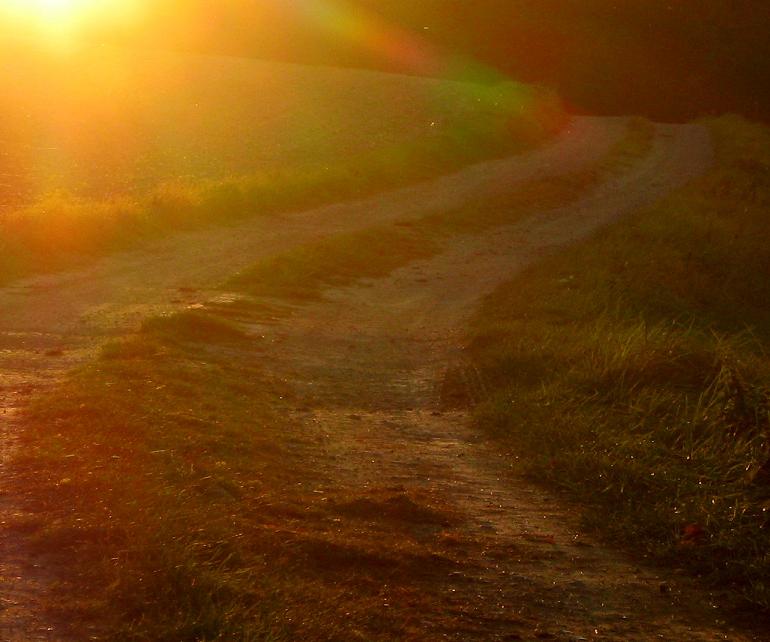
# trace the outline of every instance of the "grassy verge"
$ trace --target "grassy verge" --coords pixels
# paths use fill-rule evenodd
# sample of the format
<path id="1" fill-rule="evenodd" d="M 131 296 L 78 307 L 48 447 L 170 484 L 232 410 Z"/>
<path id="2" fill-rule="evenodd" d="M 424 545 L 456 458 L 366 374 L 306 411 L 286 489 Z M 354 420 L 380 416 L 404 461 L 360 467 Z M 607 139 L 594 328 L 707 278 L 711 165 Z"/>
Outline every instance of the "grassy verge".
<path id="1" fill-rule="evenodd" d="M 470 354 L 486 389 L 477 410 L 478 424 L 514 452 L 522 468 L 534 478 L 564 490 L 586 504 L 585 520 L 614 540 L 628 544 L 675 565 L 688 568 L 766 608 L 770 606 L 770 373 L 767 356 L 770 343 L 770 247 L 765 240 L 770 199 L 770 131 L 732 117 L 709 122 L 717 140 L 718 163 L 710 174 L 651 209 L 530 270 L 503 287 L 485 302 L 473 324 Z"/>
<path id="2" fill-rule="evenodd" d="M 230 640 L 313 639 L 313 635 L 344 638 L 356 627 L 355 618 L 337 623 L 334 608 L 340 590 L 362 595 L 380 590 L 377 583 L 353 587 L 321 581 L 322 573 L 302 572 L 303 551 L 317 544 L 298 543 L 284 525 L 292 519 L 307 519 L 318 500 L 312 454 L 317 436 L 303 435 L 283 417 L 285 408 L 299 403 L 285 386 L 266 377 L 260 368 L 259 337 L 251 337 L 213 311 L 199 310 L 148 321 L 136 336 L 106 346 L 99 359 L 31 408 L 14 473 L 27 516 L 13 524 L 51 568 L 61 569 L 66 600 L 58 604 L 66 621 L 105 622 L 105 637 L 116 639 Z M 653 133 L 650 125 L 636 122 L 599 167 L 551 182 L 534 182 L 513 197 L 415 221 L 324 241 L 263 262 L 230 285 L 253 294 L 292 297 L 318 296 L 327 287 L 383 274 L 406 262 L 439 250 L 441 238 L 451 233 L 475 231 L 512 220 L 532 208 L 565 204 L 631 158 L 647 150 Z M 337 559 L 340 549 L 321 549 L 326 565 Z M 392 631 L 370 639 L 399 639 Z M 360 619 L 371 624 L 370 612 Z"/>
<path id="3" fill-rule="evenodd" d="M 384 144 L 333 159 L 320 155 L 317 159 L 311 154 L 302 164 L 297 162 L 231 178 L 165 182 L 141 196 L 118 195 L 93 198 L 62 193 L 52 194 L 27 207 L 0 216 L 0 284 L 30 272 L 54 270 L 88 258 L 135 246 L 144 240 L 204 225 L 233 223 L 245 217 L 312 207 L 363 195 L 452 171 L 474 161 L 516 153 L 542 142 L 562 127 L 565 117 L 557 100 L 545 91 L 512 83 L 477 91 L 477 107 L 472 114 L 462 110 L 435 127 L 424 127 L 418 135 L 393 141 L 386 135 Z"/>
<path id="4" fill-rule="evenodd" d="M 276 595 L 266 558 L 272 546 L 262 538 L 262 518 L 255 517 L 259 506 L 265 503 L 265 489 L 293 485 L 282 435 L 290 429 L 278 414 L 277 401 L 286 393 L 261 376 L 254 345 L 236 328 L 205 314 L 192 312 L 148 322 L 137 338 L 105 346 L 101 359 L 31 411 L 26 454 L 16 462 L 17 479 L 27 499 L 27 517 L 12 527 L 22 531 L 40 558 L 67 571 L 60 577 L 68 599 L 56 602 L 63 621 L 72 623 L 76 635 L 83 635 L 82 622 L 99 621 L 112 639 L 247 640 L 292 639 L 273 616 L 268 622 L 264 617 Z M 33 434 L 45 433 L 45 446 L 38 451 Z"/>

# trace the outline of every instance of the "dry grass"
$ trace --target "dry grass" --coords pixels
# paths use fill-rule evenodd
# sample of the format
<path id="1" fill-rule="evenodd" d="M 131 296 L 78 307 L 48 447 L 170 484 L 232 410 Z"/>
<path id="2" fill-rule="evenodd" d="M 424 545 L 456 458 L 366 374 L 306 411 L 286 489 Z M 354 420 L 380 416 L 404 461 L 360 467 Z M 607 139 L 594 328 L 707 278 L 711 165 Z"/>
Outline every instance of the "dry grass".
<path id="1" fill-rule="evenodd" d="M 770 322 L 770 246 L 765 242 L 770 198 L 770 131 L 735 118 L 724 118 L 710 123 L 718 145 L 718 164 L 710 174 L 656 206 L 609 229 L 588 242 L 527 271 L 489 297 L 475 320 L 470 346 L 486 392 L 477 410 L 479 425 L 520 453 L 520 466 L 537 479 L 564 490 L 585 503 L 587 522 L 618 542 L 693 571 L 763 607 L 770 607 L 768 540 L 770 528 L 770 371 L 767 360 Z"/>
<path id="2" fill-rule="evenodd" d="M 26 516 L 9 525 L 22 533 L 37 562 L 57 571 L 56 595 L 49 602 L 51 613 L 77 639 L 146 640 L 250 640 L 405 639 L 421 600 L 420 583 L 448 575 L 453 563 L 442 550 L 426 552 L 412 532 L 417 528 L 438 534 L 454 517 L 421 498 L 401 494 L 341 496 L 333 503 L 316 491 L 330 483 L 316 467 L 319 437 L 284 418 L 299 402 L 287 387 L 266 377 L 260 369 L 260 343 L 221 318 L 200 310 L 148 322 L 137 336 L 107 345 L 100 359 L 33 408 L 14 474 Z M 396 583 L 409 612 L 383 614 L 383 596 Z"/>

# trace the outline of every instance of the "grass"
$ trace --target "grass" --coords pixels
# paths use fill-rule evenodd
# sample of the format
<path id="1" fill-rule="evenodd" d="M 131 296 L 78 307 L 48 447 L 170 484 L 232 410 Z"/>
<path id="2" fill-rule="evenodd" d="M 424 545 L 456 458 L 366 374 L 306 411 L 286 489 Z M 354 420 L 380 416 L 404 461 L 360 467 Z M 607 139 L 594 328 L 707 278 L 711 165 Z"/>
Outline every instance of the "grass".
<path id="1" fill-rule="evenodd" d="M 108 344 L 99 359 L 31 409 L 12 475 L 22 503 L 6 534 L 22 536 L 36 563 L 56 571 L 55 593 L 48 603 L 51 619 L 75 639 L 209 641 L 219 640 L 272 641 L 343 639 L 391 640 L 404 638 L 408 623 L 397 616 L 383 617 L 382 598 L 394 583 L 418 606 L 422 598 L 417 585 L 437 565 L 443 578 L 448 571 L 442 556 L 422 553 L 408 534 L 410 510 L 443 523 L 440 515 L 401 496 L 402 503 L 365 501 L 332 503 L 316 489 L 336 485 L 315 461 L 324 456 L 319 434 L 286 418 L 304 401 L 262 371 L 260 341 L 215 314 L 197 310 L 147 322 L 136 336 Z M 371 545 L 360 525 L 377 521 L 382 510 L 396 513 L 387 533 L 389 544 Z"/>
<path id="2" fill-rule="evenodd" d="M 445 173 L 477 160 L 515 153 L 544 141 L 562 126 L 565 116 L 557 99 L 546 90 L 510 82 L 487 87 L 369 72 L 317 68 L 216 57 L 129 52 L 104 48 L 53 58 L 0 52 L 13 60 L 7 67 L 12 76 L 0 100 L 0 139 L 5 149 L 0 172 L 0 283 L 31 272 L 54 270 L 91 257 L 135 246 L 144 239 L 214 223 L 231 223 L 248 216 L 305 208 L 366 194 Z"/>
<path id="3" fill-rule="evenodd" d="M 274 640 L 347 638 L 355 630 L 366 631 L 369 640 L 404 638 L 398 617 L 380 623 L 382 583 L 387 587 L 389 573 L 398 573 L 399 585 L 410 584 L 402 564 L 356 543 L 354 533 L 340 532 L 313 490 L 325 482 L 313 465 L 318 435 L 306 435 L 288 419 L 286 411 L 299 403 L 288 386 L 263 374 L 259 340 L 221 314 L 204 308 L 146 321 L 138 335 L 105 345 L 99 360 L 86 366 L 54 392 L 38 400 L 26 417 L 26 428 L 12 472 L 23 502 L 24 516 L 12 523 L 48 567 L 59 569 L 65 601 L 58 601 L 58 615 L 80 635 L 88 623 L 101 622 L 98 637 L 120 640 Z M 565 204 L 630 158 L 628 150 L 641 155 L 651 142 L 652 126 L 637 122 L 600 165 L 549 185 L 537 180 L 504 202 L 490 203 L 323 241 L 264 262 L 229 285 L 251 294 L 287 298 L 319 296 L 325 288 L 385 274 L 408 261 L 434 253 L 449 234 L 470 233 L 513 220 L 537 206 Z M 352 564 L 360 570 L 375 567 L 377 573 L 365 581 L 349 579 L 343 570 Z M 339 604 L 364 604 L 340 620 Z M 325 540 L 308 531 L 311 520 L 320 520 Z M 421 599 L 416 587 L 413 602 Z"/>
<path id="4" fill-rule="evenodd" d="M 281 449 L 281 432 L 289 429 L 278 413 L 275 401 L 285 393 L 261 376 L 253 344 L 236 328 L 203 313 L 191 312 L 147 323 L 138 337 L 106 346 L 100 360 L 31 413 L 33 431 L 53 427 L 44 450 L 17 461 L 17 470 L 27 490 L 29 518 L 19 525 L 42 559 L 71 570 L 61 578 L 73 598 L 60 602 L 63 620 L 80 625 L 79 618 L 96 614 L 113 639 L 246 640 L 292 639 L 275 621 L 263 617 L 275 594 L 265 557 L 271 548 L 260 540 L 262 523 L 253 517 L 264 487 L 291 483 L 282 465 L 292 457 Z M 64 563 L 70 555 L 80 560 L 76 567 Z M 235 348 L 244 352 L 238 360 L 229 358 Z"/>
<path id="5" fill-rule="evenodd" d="M 709 121 L 717 146 L 717 164 L 709 174 L 654 207 L 533 268 L 499 289 L 484 303 L 473 324 L 469 346 L 473 364 L 482 384 L 475 416 L 481 429 L 493 435 L 531 477 L 564 491 L 585 504 L 585 521 L 612 540 L 678 567 L 685 567 L 762 608 L 770 607 L 770 375 L 768 352 L 770 337 L 770 247 L 765 240 L 770 199 L 770 130 L 733 117 Z"/>

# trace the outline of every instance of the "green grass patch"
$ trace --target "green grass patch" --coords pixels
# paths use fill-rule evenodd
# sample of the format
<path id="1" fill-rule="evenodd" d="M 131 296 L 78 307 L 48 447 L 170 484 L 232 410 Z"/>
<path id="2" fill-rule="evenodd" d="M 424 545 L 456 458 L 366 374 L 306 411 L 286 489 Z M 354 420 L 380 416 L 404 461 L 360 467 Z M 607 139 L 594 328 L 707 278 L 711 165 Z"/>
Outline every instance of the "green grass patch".
<path id="1" fill-rule="evenodd" d="M 709 174 L 651 208 L 530 269 L 488 297 L 473 323 L 469 349 L 483 389 L 476 413 L 479 427 L 498 438 L 528 474 L 583 501 L 586 521 L 613 540 L 708 577 L 715 584 L 730 587 L 754 604 L 770 608 L 770 369 L 767 356 L 770 337 L 770 247 L 765 240 L 770 199 L 770 130 L 735 118 L 722 118 L 709 123 L 717 142 L 718 164 Z"/>
<path id="2" fill-rule="evenodd" d="M 142 332 L 149 337 L 156 337 L 167 340 L 172 339 L 177 342 L 202 342 L 209 341 L 216 343 L 236 342 L 245 340 L 247 336 L 244 331 L 235 325 L 224 320 L 199 311 L 190 310 L 163 317 L 154 317 L 144 322 L 142 326 Z"/>

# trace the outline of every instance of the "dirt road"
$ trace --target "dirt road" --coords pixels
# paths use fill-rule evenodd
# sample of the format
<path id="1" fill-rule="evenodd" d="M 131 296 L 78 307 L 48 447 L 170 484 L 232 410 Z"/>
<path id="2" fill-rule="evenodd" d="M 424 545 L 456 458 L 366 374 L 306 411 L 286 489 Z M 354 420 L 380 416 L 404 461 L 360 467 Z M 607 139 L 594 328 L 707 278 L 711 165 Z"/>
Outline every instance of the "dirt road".
<path id="1" fill-rule="evenodd" d="M 474 165 L 451 175 L 356 202 L 329 206 L 295 214 L 255 218 L 239 226 L 182 233 L 131 252 L 110 257 L 78 270 L 28 279 L 0 290 L 0 413 L 5 415 L 6 422 L 26 395 L 86 358 L 104 338 L 133 330 L 144 317 L 184 307 L 190 297 L 184 294 L 195 288 L 197 299 L 230 275 L 261 258 L 313 240 L 391 220 L 421 216 L 466 204 L 479 194 L 503 190 L 515 190 L 517 184 L 532 178 L 561 175 L 595 163 L 624 132 L 624 120 L 579 118 L 554 143 L 526 155 Z"/>
<path id="2" fill-rule="evenodd" d="M 538 215 L 526 221 L 479 236 L 458 239 L 441 256 L 397 270 L 387 278 L 328 292 L 325 301 L 296 308 L 285 322 L 262 324 L 255 318 L 251 330 L 266 338 L 265 365 L 300 389 L 306 404 L 291 415 L 306 435 L 316 435 L 324 447 L 312 447 L 301 456 L 325 472 L 314 491 L 323 497 L 313 505 L 320 515 L 342 517 L 339 532 L 330 531 L 324 518 L 313 528 L 305 517 L 281 534 L 297 550 L 304 551 L 311 567 L 333 565 L 338 558 L 360 559 L 362 565 L 404 565 L 382 600 L 403 624 L 395 639 L 506 640 L 524 639 L 679 640 L 749 639 L 720 622 L 717 599 L 684 580 L 655 575 L 582 534 L 574 514 L 512 474 L 510 463 L 515 454 L 494 452 L 474 433 L 466 411 L 446 403 L 441 386 L 446 370 L 462 363 L 462 330 L 479 297 L 543 254 L 588 235 L 599 226 L 646 203 L 707 167 L 709 142 L 698 128 L 661 129 L 656 153 L 635 174 L 602 187 L 575 206 Z M 369 604 L 359 618 L 370 620 Z M 416 562 L 417 571 L 403 560 Z"/>
<path id="3" fill-rule="evenodd" d="M 277 324 L 251 319 L 251 329 L 271 339 L 265 361 L 276 375 L 290 379 L 306 402 L 291 412 L 301 430 L 318 435 L 318 448 L 308 453 L 325 473 L 324 508 L 354 520 L 343 541 L 335 542 L 321 529 L 311 547 L 306 533 L 294 543 L 324 557 L 334 545 L 355 559 L 355 546 L 389 531 L 408 543 L 412 555 L 428 555 L 437 542 L 414 533 L 430 531 L 440 513 L 442 550 L 451 550 L 452 567 L 420 572 L 419 590 L 438 596 L 431 611 L 399 603 L 398 586 L 383 602 L 388 609 L 391 600 L 405 615 L 404 639 L 504 640 L 525 639 L 683 640 L 752 639 L 727 629 L 711 596 L 681 579 L 660 578 L 582 535 L 570 511 L 511 475 L 506 456 L 493 452 L 473 434 L 466 411 L 443 404 L 440 386 L 447 368 L 462 361 L 460 339 L 466 319 L 481 296 L 545 253 L 589 235 L 599 227 L 654 200 L 707 169 L 711 153 L 708 133 L 698 126 L 659 126 L 651 154 L 625 174 L 615 177 L 567 208 L 537 213 L 515 225 L 452 240 L 440 256 L 397 270 L 386 278 L 328 292 L 326 299 L 299 307 Z M 483 193 L 512 189 L 528 178 L 561 175 L 594 163 L 623 132 L 623 120 L 577 118 L 565 135 L 551 145 L 525 156 L 481 164 L 443 178 L 362 201 L 279 218 L 257 219 L 243 226 L 180 235 L 136 253 L 113 257 L 77 272 L 35 278 L 0 291 L 0 412 L 4 416 L 5 450 L 12 449 L 17 412 L 28 395 L 53 383 L 69 369 L 88 358 L 106 338 L 132 330 L 144 317 L 217 297 L 216 283 L 259 258 L 323 236 L 456 207 Z M 46 575 L 22 577 L 18 543 L 6 539 L 0 596 L 7 608 L 0 612 L 0 621 L 47 639 L 34 610 L 34 594 Z M 5 497 L 4 510 L 13 511 L 13 497 Z"/>

